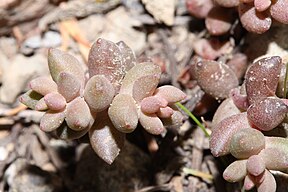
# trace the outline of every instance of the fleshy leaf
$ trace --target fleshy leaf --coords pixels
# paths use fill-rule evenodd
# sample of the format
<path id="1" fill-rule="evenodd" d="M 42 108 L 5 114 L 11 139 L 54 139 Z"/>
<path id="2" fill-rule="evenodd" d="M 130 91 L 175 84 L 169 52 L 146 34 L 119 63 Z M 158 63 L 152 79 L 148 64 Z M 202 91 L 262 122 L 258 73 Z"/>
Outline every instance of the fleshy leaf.
<path id="1" fill-rule="evenodd" d="M 247 170 L 250 174 L 254 176 L 258 176 L 264 172 L 265 170 L 265 163 L 262 157 L 258 155 L 252 155 L 252 156 L 248 158 L 247 163 Z"/>
<path id="2" fill-rule="evenodd" d="M 149 133 L 154 135 L 158 135 L 163 133 L 167 130 L 164 127 L 162 122 L 156 114 L 149 114 L 149 115 L 144 113 L 140 111 L 139 121 L 145 130 Z"/>
<path id="3" fill-rule="evenodd" d="M 246 111 L 249 106 L 249 104 L 248 100 L 247 95 L 241 94 L 240 92 L 240 88 L 238 87 L 239 88 L 235 88 L 230 91 L 230 96 L 233 100 L 234 103 L 239 109 L 244 110 Z"/>
<path id="4" fill-rule="evenodd" d="M 235 7 L 239 5 L 239 0 L 215 0 L 215 2 L 219 5 L 223 7 Z"/>
<path id="5" fill-rule="evenodd" d="M 211 153 L 216 157 L 228 154 L 230 151 L 230 144 L 232 137 L 238 130 L 242 129 L 251 128 L 247 117 L 247 113 L 244 112 L 239 114 L 233 115 L 223 120 L 219 123 L 213 127 L 211 136 L 210 141 L 210 145 Z"/>
<path id="6" fill-rule="evenodd" d="M 51 76 L 56 83 L 58 82 L 58 78 L 60 73 L 63 72 L 71 73 L 73 75 L 81 82 L 81 86 L 84 86 L 85 79 L 84 75 L 84 71 L 81 66 L 78 60 L 73 56 L 67 53 L 60 50 L 51 48 L 48 53 L 48 64 Z"/>
<path id="7" fill-rule="evenodd" d="M 250 105 L 257 101 L 258 101 L 270 96 L 274 96 L 277 88 L 281 67 L 282 62 L 280 57 L 276 56 L 272 56 L 274 57 L 269 57 L 260 59 L 252 64 L 248 70 L 247 69 L 246 78 L 245 76 L 246 84 L 245 82 L 246 87 L 247 97 Z"/>
<path id="8" fill-rule="evenodd" d="M 250 190 L 255 187 L 255 184 L 253 180 L 250 175 L 246 175 L 244 181 L 244 189 L 246 190 Z"/>
<path id="9" fill-rule="evenodd" d="M 233 71 L 226 65 L 222 63 L 210 60 L 202 60 L 196 64 L 195 69 L 196 79 L 200 87 L 208 94 L 216 98 L 223 99 L 228 97 L 231 89 L 232 89 L 238 86 L 238 79 Z"/>
<path id="10" fill-rule="evenodd" d="M 267 169 L 272 170 L 276 170 L 283 171 L 287 172 L 288 168 L 288 139 L 284 138 L 276 137 L 266 137 L 265 140 L 266 140 L 266 144 L 265 149 L 261 151 L 259 155 L 264 159 L 265 163 Z"/>
<path id="11" fill-rule="evenodd" d="M 93 117 L 87 104 L 84 100 L 84 99 L 79 97 L 75 99 L 68 104 L 67 103 L 66 116 L 65 120 L 69 128 L 73 129 L 74 131 L 78 131 L 86 129 L 92 125 L 94 121 L 94 117 Z"/>
<path id="12" fill-rule="evenodd" d="M 161 119 L 164 126 L 173 126 L 178 127 L 182 125 L 184 120 L 185 120 L 185 119 L 182 113 L 181 112 L 176 110 L 176 112 L 174 109 L 172 116 L 169 118 L 165 118 Z"/>
<path id="13" fill-rule="evenodd" d="M 160 108 L 161 109 L 157 112 L 157 116 L 160 118 L 169 118 L 173 115 L 174 111 L 171 107 L 167 106 L 168 107 Z"/>
<path id="14" fill-rule="evenodd" d="M 65 108 L 66 104 L 66 101 L 64 97 L 60 94 L 56 92 L 51 92 L 53 93 L 50 93 L 44 96 L 44 100 L 49 109 L 56 111 L 59 111 Z"/>
<path id="15" fill-rule="evenodd" d="M 137 126 L 138 122 L 138 115 L 136 103 L 132 96 L 125 94 L 117 94 L 119 95 L 115 96 L 113 100 L 111 105 L 108 110 L 108 114 L 112 122 L 116 129 L 120 131 L 125 133 L 129 133 L 135 130 Z"/>
<path id="16" fill-rule="evenodd" d="M 138 102 L 139 102 L 145 98 L 151 96 L 154 92 L 158 85 L 160 78 L 160 76 L 158 75 L 149 75 L 141 77 L 139 79 L 135 80 L 133 87 L 133 97 L 137 103 Z"/>
<path id="17" fill-rule="evenodd" d="M 110 41 L 103 39 L 99 38 L 92 46 L 92 47 L 89 53 L 88 63 L 89 73 L 90 77 L 93 77 L 95 75 L 103 75 L 117 88 L 120 84 L 125 74 L 125 67 L 122 60 L 123 60 L 121 52 L 118 46 L 114 43 Z"/>
<path id="18" fill-rule="evenodd" d="M 262 181 L 259 185 L 258 183 L 257 190 L 259 192 L 276 192 L 276 183 L 275 179 L 271 173 L 267 170 L 265 170 L 265 175 L 263 176 L 264 178 L 263 183 Z"/>
<path id="19" fill-rule="evenodd" d="M 169 85 L 165 85 L 156 89 L 154 95 L 165 99 L 169 103 L 173 103 L 178 102 L 186 98 L 186 94 L 184 92 L 177 88 L 173 86 Z"/>
<path id="20" fill-rule="evenodd" d="M 73 75 L 69 73 L 65 72 L 61 72 L 59 75 L 57 84 L 58 86 L 58 92 L 66 99 L 67 103 L 71 101 L 80 95 L 80 91 L 81 85 L 80 81 Z"/>
<path id="21" fill-rule="evenodd" d="M 265 146 L 265 138 L 263 134 L 259 131 L 255 129 L 249 128 L 247 127 L 246 129 L 242 129 L 235 132 L 232 137 L 231 139 L 230 146 L 230 151 L 232 155 L 238 159 L 245 159 L 251 156 L 259 153 Z"/>
<path id="22" fill-rule="evenodd" d="M 140 105 L 142 112 L 150 114 L 153 113 L 155 113 L 160 110 L 160 107 L 166 107 L 168 104 L 168 102 L 164 99 L 160 97 L 155 96 L 145 97 L 141 102 Z"/>
<path id="23" fill-rule="evenodd" d="M 96 75 L 91 78 L 88 81 L 85 87 L 84 94 L 84 96 L 85 100 L 92 111 L 98 112 L 102 111 L 109 107 L 111 103 L 115 93 L 115 90 L 113 86 L 109 81 L 108 79 L 101 75 Z"/>
<path id="24" fill-rule="evenodd" d="M 288 106 L 284 104 L 284 102 L 280 100 L 281 99 L 274 97 L 276 98 L 267 98 L 256 102 L 249 106 L 247 110 L 247 115 L 249 120 L 259 129 L 264 131 L 268 131 L 271 130 L 277 126 L 284 120 L 285 116 L 288 111 Z"/>
<path id="25" fill-rule="evenodd" d="M 270 8 L 270 13 L 273 18 L 278 21 L 285 24 L 288 24 L 288 1 L 286 0 L 278 0 L 276 1 L 272 1 L 272 4 Z"/>
<path id="26" fill-rule="evenodd" d="M 85 129 L 79 131 L 75 131 L 69 128 L 65 122 L 56 130 L 56 135 L 60 138 L 58 139 L 67 140 L 71 140 L 78 139 L 85 135 L 88 132 L 89 128 L 89 127 Z"/>
<path id="27" fill-rule="evenodd" d="M 19 101 L 28 107 L 34 110 L 36 110 L 35 108 L 38 102 L 42 97 L 43 99 L 43 96 L 36 92 L 32 90 L 31 90 L 27 91 L 27 92 L 20 96 Z"/>
<path id="28" fill-rule="evenodd" d="M 226 181 L 231 182 L 237 182 L 243 179 L 247 174 L 246 166 L 247 162 L 247 160 L 237 160 L 232 163 L 225 169 L 223 173 L 223 177 Z"/>
<path id="29" fill-rule="evenodd" d="M 65 116 L 65 112 L 63 111 L 57 112 L 50 110 L 43 115 L 43 116 L 40 121 L 40 126 L 41 130 L 45 131 L 46 132 L 50 132 L 54 130 L 55 130 L 60 127 L 64 120 Z"/>
<path id="30" fill-rule="evenodd" d="M 257 11 L 260 12 L 267 10 L 270 6 L 271 4 L 271 0 L 254 0 L 254 5 Z"/>
<path id="31" fill-rule="evenodd" d="M 115 129 L 111 122 L 110 122 L 108 117 L 104 118 L 101 117 L 101 120 L 97 121 L 96 119 L 96 122 L 91 128 L 89 132 L 89 136 L 91 145 L 94 150 L 100 158 L 104 160 L 107 164 L 112 164 L 115 159 L 119 154 L 119 153 L 123 146 L 125 141 L 125 134 L 120 132 Z"/>
<path id="32" fill-rule="evenodd" d="M 141 63 L 136 65 L 131 69 L 128 71 L 124 78 L 122 82 L 122 87 L 121 85 L 120 93 L 124 93 L 126 94 L 133 95 L 133 89 L 135 81 L 136 81 L 142 77 L 151 75 L 155 75 L 158 78 L 160 78 L 161 72 L 161 70 L 159 66 L 154 64 L 150 62 L 144 62 L 146 63 Z"/>
<path id="33" fill-rule="evenodd" d="M 122 41 L 118 42 L 116 44 L 120 50 L 120 51 L 122 55 L 122 59 L 124 67 L 125 65 L 125 70 L 126 72 L 130 70 L 130 69 L 136 65 L 136 58 L 134 53 L 130 47 Z"/>
<path id="34" fill-rule="evenodd" d="M 256 9 L 253 4 L 240 3 L 238 7 L 238 9 L 240 20 L 244 28 L 249 31 L 252 32 L 256 33 L 261 34 L 267 31 L 270 27 L 272 23 L 272 20 L 267 12 L 257 12 Z"/>
<path id="35" fill-rule="evenodd" d="M 42 98 L 37 102 L 35 106 L 35 110 L 39 111 L 43 111 L 48 109 L 48 107 L 44 99 L 44 97 Z"/>
<path id="36" fill-rule="evenodd" d="M 29 83 L 29 87 L 36 92 L 44 96 L 49 93 L 53 92 L 57 92 L 57 86 L 56 84 L 51 78 L 47 77 L 39 77 L 34 79 Z"/>

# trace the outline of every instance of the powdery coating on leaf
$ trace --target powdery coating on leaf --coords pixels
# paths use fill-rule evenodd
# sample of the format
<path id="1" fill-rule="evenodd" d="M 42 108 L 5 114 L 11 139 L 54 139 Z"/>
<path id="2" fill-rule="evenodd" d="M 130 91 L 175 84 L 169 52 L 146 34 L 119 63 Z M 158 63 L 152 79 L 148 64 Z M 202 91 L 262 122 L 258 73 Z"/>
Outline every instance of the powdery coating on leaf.
<path id="1" fill-rule="evenodd" d="M 164 127 L 162 122 L 159 117 L 158 118 L 156 114 L 146 114 L 140 111 L 139 121 L 145 130 L 149 133 L 155 135 L 159 135 L 166 131 L 166 129 Z"/>
<path id="2" fill-rule="evenodd" d="M 271 0 L 254 0 L 254 5 L 257 11 L 261 12 L 266 10 L 270 7 L 271 3 Z"/>
<path id="3" fill-rule="evenodd" d="M 215 2 L 219 5 L 223 7 L 235 7 L 239 5 L 239 0 L 215 0 Z"/>
<path id="4" fill-rule="evenodd" d="M 151 97 L 147 97 L 142 100 L 140 104 L 140 109 L 141 107 L 142 112 L 150 114 L 153 113 L 155 113 L 160 110 L 161 107 L 166 107 L 168 104 L 168 102 L 164 99 L 160 97 L 154 96 L 149 96 Z"/>
<path id="5" fill-rule="evenodd" d="M 157 87 L 160 79 L 160 77 L 157 73 L 157 75 L 149 75 L 141 77 L 134 82 L 133 89 L 133 97 L 137 103 L 138 102 L 139 102 L 145 98 L 152 95 Z"/>
<path id="6" fill-rule="evenodd" d="M 238 9 L 240 20 L 244 28 L 250 32 L 261 34 L 267 31 L 270 27 L 272 23 L 272 20 L 269 15 L 265 12 L 257 12 L 253 4 L 248 4 L 240 3 L 238 7 Z"/>
<path id="7" fill-rule="evenodd" d="M 59 75 L 57 84 L 58 86 L 58 92 L 65 98 L 67 102 L 69 102 L 76 98 L 76 97 L 80 95 L 80 91 L 81 85 L 80 81 L 73 75 L 69 73 L 63 72 L 62 71 Z"/>
<path id="8" fill-rule="evenodd" d="M 70 73 L 76 77 L 81 82 L 81 86 L 84 86 L 85 79 L 84 75 L 84 71 L 81 66 L 78 60 L 73 56 L 67 53 L 60 50 L 55 49 L 51 48 L 48 53 L 48 64 L 51 76 L 56 83 L 58 82 L 58 77 L 61 72 L 65 72 Z"/>
<path id="9" fill-rule="evenodd" d="M 91 145 L 94 150 L 99 157 L 109 164 L 112 164 L 115 159 L 118 155 L 124 144 L 125 138 L 125 134 L 122 133 L 116 130 L 111 123 L 108 118 L 101 121 L 97 121 L 91 128 L 89 132 L 89 136 Z"/>
<path id="10" fill-rule="evenodd" d="M 163 124 L 165 127 L 168 126 L 173 126 L 178 127 L 182 125 L 184 120 L 185 119 L 183 115 L 180 111 L 174 110 L 173 109 L 173 113 L 171 117 L 169 118 L 165 118 L 161 119 Z M 157 116 L 161 118 L 161 117 L 157 112 Z"/>
<path id="11" fill-rule="evenodd" d="M 224 100 L 217 109 L 213 116 L 212 123 L 214 125 L 216 125 L 224 119 L 230 116 L 241 113 L 241 112 L 235 105 L 232 99 L 230 98 L 228 98 Z"/>
<path id="12" fill-rule="evenodd" d="M 154 64 L 150 62 L 145 62 L 135 65 L 133 68 L 128 71 L 124 78 L 122 82 L 122 85 L 120 89 L 120 93 L 124 93 L 126 94 L 133 95 L 134 83 L 139 79 L 145 76 L 153 75 L 159 79 L 160 79 L 161 71 L 160 66 Z"/>
<path id="13" fill-rule="evenodd" d="M 109 107 L 115 94 L 115 90 L 113 86 L 108 79 L 101 75 L 96 75 L 91 78 L 88 81 L 85 87 L 84 94 L 84 96 L 85 100 L 92 111 L 98 112 L 102 111 Z"/>
<path id="14" fill-rule="evenodd" d="M 249 157 L 247 161 L 247 170 L 251 175 L 255 176 L 259 176 L 261 174 L 265 171 L 265 163 L 261 156 L 257 155 L 252 155 L 254 156 Z"/>
<path id="15" fill-rule="evenodd" d="M 222 7 L 216 6 L 212 8 L 208 14 L 205 20 L 205 24 L 208 31 L 211 35 L 220 35 L 224 34 L 228 32 L 232 25 L 233 20 L 232 11 Z"/>
<path id="16" fill-rule="evenodd" d="M 279 77 L 281 69 L 282 62 L 281 58 L 277 56 L 272 56 L 274 57 L 268 57 L 260 59 L 252 64 L 249 68 L 246 73 L 245 82 L 246 89 L 248 100 L 250 105 L 257 101 L 261 100 L 269 96 L 274 96 L 276 91 L 279 79 Z"/>
<path id="17" fill-rule="evenodd" d="M 120 51 L 122 55 L 122 61 L 125 67 L 125 71 L 127 72 L 128 71 L 133 67 L 136 65 L 136 58 L 134 53 L 130 47 L 122 41 L 121 41 L 117 43 L 116 44 L 120 50 Z"/>
<path id="18" fill-rule="evenodd" d="M 120 131 L 125 133 L 129 133 L 135 130 L 137 126 L 138 122 L 138 115 L 136 103 L 132 96 L 125 94 L 117 94 L 119 95 L 115 96 L 113 100 L 111 105 L 108 110 L 108 114 L 112 122 L 116 129 Z"/>
<path id="19" fill-rule="evenodd" d="M 265 138 L 266 142 L 266 145 L 264 151 L 263 149 L 259 155 L 264 159 L 266 166 L 266 168 L 272 170 L 287 171 L 288 165 L 288 139 L 284 138 L 276 137 L 267 137 Z"/>
<path id="20" fill-rule="evenodd" d="M 118 46 L 114 43 L 110 41 L 103 39 L 99 38 L 92 46 L 89 53 L 88 63 L 89 73 L 90 77 L 93 77 L 95 75 L 103 75 L 116 87 L 114 88 L 118 87 L 125 74 L 125 66 L 122 60 L 122 54 Z"/>
<path id="21" fill-rule="evenodd" d="M 236 88 L 235 88 L 230 91 L 230 98 L 232 98 L 233 102 L 237 108 L 238 108 L 245 111 L 249 106 L 247 95 L 244 95 L 240 93 L 240 87 Z"/>
<path id="22" fill-rule="evenodd" d="M 42 98 L 43 98 L 43 96 L 36 92 L 32 90 L 28 90 L 27 92 L 20 96 L 19 101 L 28 107 L 34 110 L 36 106 L 38 101 Z"/>
<path id="23" fill-rule="evenodd" d="M 273 2 L 270 8 L 270 13 L 273 18 L 278 21 L 285 24 L 288 24 L 288 1 L 286 0 L 277 0 L 275 1 L 271 1 Z"/>
<path id="24" fill-rule="evenodd" d="M 250 190 L 255 187 L 255 185 L 253 181 L 253 180 L 250 175 L 246 175 L 244 181 L 244 189 L 246 190 Z"/>
<path id="25" fill-rule="evenodd" d="M 241 113 L 229 117 L 223 120 L 215 126 L 213 127 L 212 132 L 210 139 L 210 149 L 212 154 L 217 157 L 220 156 L 227 155 L 230 151 L 230 143 L 233 135 L 238 131 L 242 129 L 251 128 L 247 118 L 247 114 L 245 113 Z"/>
<path id="26" fill-rule="evenodd" d="M 160 108 L 158 112 L 156 113 L 159 118 L 169 118 L 173 115 L 174 111 L 171 107 L 167 106 L 168 107 Z"/>
<path id="27" fill-rule="evenodd" d="M 65 119 L 68 126 L 70 128 L 76 131 L 84 130 L 92 125 L 94 121 L 94 119 L 87 104 L 84 100 L 84 99 L 79 97 L 75 99 L 68 104 L 67 105 L 66 113 L 66 117 Z"/>
<path id="28" fill-rule="evenodd" d="M 271 173 L 267 170 L 265 170 L 264 178 L 263 182 L 257 184 L 257 191 L 260 192 L 276 192 L 276 183 L 275 179 Z"/>
<path id="29" fill-rule="evenodd" d="M 55 92 L 51 92 L 53 93 L 50 93 L 44 96 L 44 100 L 49 109 L 56 111 L 59 111 L 65 108 L 66 104 L 66 100 L 65 99 L 61 94 Z"/>
<path id="30" fill-rule="evenodd" d="M 184 92 L 177 88 L 173 86 L 169 85 L 165 85 L 156 89 L 154 95 L 158 97 L 160 97 L 164 99 L 169 103 L 173 103 L 178 102 L 186 98 L 187 95 Z"/>
<path id="31" fill-rule="evenodd" d="M 75 131 L 69 128 L 65 122 L 56 130 L 56 135 L 60 138 L 58 139 L 67 140 L 71 140 L 78 139 L 85 135 L 88 132 L 89 128 L 89 127 L 85 129 L 79 131 Z"/>
<path id="32" fill-rule="evenodd" d="M 277 98 L 267 98 L 256 102 L 249 106 L 247 110 L 247 115 L 249 120 L 259 129 L 264 131 L 268 131 L 271 130 L 276 127 L 284 120 L 285 116 L 288 111 L 288 106 L 284 104 L 284 103 L 281 99 Z"/>
<path id="33" fill-rule="evenodd" d="M 231 182 L 237 182 L 242 180 L 247 174 L 246 163 L 247 165 L 247 160 L 237 160 L 232 163 L 225 169 L 223 173 L 223 177 L 226 181 Z"/>
<path id="34" fill-rule="evenodd" d="M 46 132 L 50 132 L 57 129 L 63 123 L 65 116 L 65 112 L 63 111 L 57 112 L 50 110 L 43 115 L 43 116 L 40 121 L 40 128 L 41 130 Z"/>
<path id="35" fill-rule="evenodd" d="M 229 92 L 234 88 L 238 86 L 238 79 L 234 73 L 227 65 L 214 61 L 207 60 L 203 60 L 199 62 L 198 62 L 195 67 L 197 79 L 197 81 L 200 87 L 208 94 L 216 98 L 221 99 L 227 98 L 229 96 Z"/>
<path id="36" fill-rule="evenodd" d="M 57 86 L 56 84 L 51 78 L 47 77 L 39 77 L 34 79 L 29 83 L 29 87 L 36 92 L 44 96 L 45 95 L 52 92 L 56 92 L 57 90 Z"/>
<path id="37" fill-rule="evenodd" d="M 45 98 L 41 98 L 36 104 L 35 106 L 35 110 L 39 111 L 43 111 L 48 109 L 48 107 L 44 99 Z"/>
<path id="38" fill-rule="evenodd" d="M 196 17 L 202 19 L 207 17 L 208 13 L 214 5 L 212 0 L 200 0 L 202 1 L 196 0 L 186 0 L 186 5 L 188 10 L 190 14 Z"/>
<path id="39" fill-rule="evenodd" d="M 248 158 L 253 155 L 258 154 L 265 146 L 265 138 L 263 134 L 259 131 L 255 129 L 249 128 L 247 127 L 246 129 L 242 129 L 235 132 L 233 135 L 231 139 L 230 146 L 230 151 L 232 155 L 238 159 L 244 159 Z"/>

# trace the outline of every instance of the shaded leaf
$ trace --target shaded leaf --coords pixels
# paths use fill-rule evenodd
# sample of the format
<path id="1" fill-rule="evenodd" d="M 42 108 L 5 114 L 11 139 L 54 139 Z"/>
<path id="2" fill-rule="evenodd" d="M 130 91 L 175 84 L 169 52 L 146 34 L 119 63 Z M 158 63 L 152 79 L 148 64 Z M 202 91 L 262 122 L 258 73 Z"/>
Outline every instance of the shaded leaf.
<path id="1" fill-rule="evenodd" d="M 111 105 L 108 110 L 108 114 L 115 128 L 122 132 L 127 133 L 129 133 L 135 130 L 137 126 L 138 122 L 138 115 L 136 103 L 132 96 L 125 94 L 117 94 L 119 95 L 115 96 L 113 100 Z"/>
<path id="2" fill-rule="evenodd" d="M 144 113 L 140 111 L 139 121 L 143 127 L 147 132 L 151 134 L 158 135 L 163 133 L 167 130 L 164 127 L 162 122 L 156 114 L 149 114 L 149 115 Z"/>
<path id="3" fill-rule="evenodd" d="M 48 109 L 48 107 L 44 99 L 45 98 L 41 98 L 37 103 L 35 106 L 35 110 L 39 111 L 43 111 Z"/>
<path id="4" fill-rule="evenodd" d="M 241 114 L 236 114 L 224 119 L 219 123 L 213 127 L 212 132 L 210 139 L 210 145 L 211 153 L 216 157 L 228 154 L 230 151 L 230 144 L 232 137 L 238 130 L 242 129 L 251 128 L 251 127 L 247 118 L 247 113 L 239 113 Z"/>
<path id="5" fill-rule="evenodd" d="M 80 95 L 80 91 L 81 85 L 80 81 L 73 75 L 69 73 L 65 72 L 61 72 L 59 75 L 57 84 L 58 86 L 58 92 L 66 99 L 67 103 L 71 101 Z"/>
<path id="6" fill-rule="evenodd" d="M 171 107 L 167 106 L 168 107 L 160 108 L 161 109 L 157 112 L 157 116 L 160 118 L 169 118 L 173 115 L 174 111 Z"/>
<path id="7" fill-rule="evenodd" d="M 88 132 L 89 128 L 84 129 L 79 131 L 77 131 L 70 129 L 67 125 L 65 121 L 56 131 L 56 135 L 60 138 L 58 139 L 67 140 L 71 140 L 78 139 L 83 136 Z"/>
<path id="8" fill-rule="evenodd" d="M 146 75 L 148 76 L 143 76 L 135 80 L 133 87 L 133 97 L 137 103 L 138 102 L 139 102 L 144 99 L 144 98 L 152 95 L 157 87 L 160 79 L 160 76 L 158 75 Z"/>
<path id="9" fill-rule="evenodd" d="M 53 93 L 50 93 L 44 96 L 44 100 L 49 109 L 56 111 L 59 111 L 65 108 L 66 104 L 66 101 L 64 97 L 60 94 L 56 92 L 51 92 Z"/>
<path id="10" fill-rule="evenodd" d="M 252 156 L 248 158 L 247 163 L 247 170 L 250 174 L 254 176 L 258 176 L 264 172 L 266 167 L 265 168 L 265 163 L 262 157 L 258 155 L 252 155 Z"/>
<path id="11" fill-rule="evenodd" d="M 42 97 L 43 99 L 43 96 L 36 92 L 32 90 L 31 90 L 27 91 L 27 92 L 20 96 L 19 101 L 28 107 L 34 110 L 36 110 L 35 108 L 38 102 Z"/>
<path id="12" fill-rule="evenodd" d="M 78 131 L 86 129 L 91 126 L 94 122 L 94 117 L 93 117 L 87 104 L 84 100 L 84 99 L 79 97 L 75 99 L 68 104 L 67 103 L 66 116 L 65 120 L 69 128 L 73 129 L 74 131 Z"/>
<path id="13" fill-rule="evenodd" d="M 232 137 L 230 143 L 230 151 L 232 155 L 238 159 L 244 159 L 248 158 L 253 155 L 258 154 L 265 146 L 265 138 L 262 132 L 252 128 L 246 127 L 246 129 L 241 129 L 235 132 Z"/>
<path id="14" fill-rule="evenodd" d="M 161 71 L 160 67 L 150 62 L 144 62 L 146 63 L 141 63 L 136 65 L 131 69 L 128 71 L 123 80 L 122 83 L 120 91 L 120 93 L 124 93 L 126 94 L 133 95 L 133 91 L 134 83 L 139 79 L 142 77 L 152 75 L 160 79 Z"/>
<path id="15" fill-rule="evenodd" d="M 125 134 L 120 132 L 116 130 L 111 122 L 108 117 L 101 117 L 101 120 L 97 121 L 96 122 L 91 128 L 89 132 L 89 136 L 91 145 L 94 150 L 99 157 L 109 164 L 112 164 L 115 159 L 119 154 L 120 151 L 124 145 L 125 138 Z"/>
<path id="16" fill-rule="evenodd" d="M 43 116 L 40 121 L 40 126 L 41 130 L 42 130 L 46 132 L 50 132 L 57 129 L 59 127 L 60 127 L 63 122 L 65 117 L 65 112 L 63 111 L 57 112 L 50 110 L 43 115 Z"/>
<path id="17" fill-rule="evenodd" d="M 56 84 L 51 78 L 47 77 L 39 77 L 34 79 L 29 83 L 29 87 L 36 92 L 44 96 L 49 93 L 53 92 L 57 92 L 57 86 Z"/>
<path id="18" fill-rule="evenodd" d="M 141 107 L 142 112 L 150 114 L 153 113 L 155 113 L 160 110 L 161 107 L 166 107 L 168 104 L 168 102 L 164 99 L 160 97 L 154 96 L 149 96 L 151 97 L 147 97 L 142 100 L 140 104 L 140 109 Z"/>
<path id="19" fill-rule="evenodd" d="M 243 179 L 247 174 L 246 166 L 247 160 L 237 160 L 232 163 L 225 169 L 223 173 L 223 177 L 226 181 L 231 182 L 237 182 Z"/>
<path id="20" fill-rule="evenodd" d="M 272 56 L 274 57 L 268 57 L 260 59 L 252 64 L 249 68 L 246 73 L 245 81 L 247 96 L 250 105 L 257 101 L 261 100 L 269 96 L 274 96 L 277 88 L 281 67 L 282 62 L 280 57 L 276 56 Z"/>
<path id="21" fill-rule="evenodd" d="M 122 55 L 122 60 L 123 64 L 125 67 L 125 72 L 129 71 L 130 69 L 136 65 L 136 58 L 134 52 L 132 50 L 125 42 L 121 41 L 119 42 L 116 43 L 116 44 L 120 50 L 120 51 Z"/>
<path id="22" fill-rule="evenodd" d="M 244 181 L 244 189 L 246 190 L 250 190 L 255 187 L 255 184 L 252 178 L 250 177 L 252 176 L 246 175 Z"/>
<path id="23" fill-rule="evenodd" d="M 262 183 L 261 181 L 261 183 L 257 185 L 257 191 L 260 192 L 276 192 L 276 182 L 274 176 L 267 170 L 265 170 L 264 179 Z"/>
<path id="24" fill-rule="evenodd" d="M 102 111 L 109 107 L 112 101 L 115 94 L 115 90 L 113 86 L 109 81 L 108 79 L 101 75 L 96 75 L 91 78 L 88 81 L 85 87 L 84 94 L 85 101 L 86 101 L 91 110 L 98 112 Z"/>
<path id="25" fill-rule="evenodd" d="M 85 79 L 84 75 L 84 71 L 81 66 L 78 60 L 73 56 L 67 53 L 60 50 L 51 48 L 48 53 L 48 64 L 51 76 L 56 83 L 58 82 L 58 78 L 60 73 L 63 72 L 71 73 L 73 75 L 81 82 L 81 86 L 84 86 Z"/>
<path id="26" fill-rule="evenodd" d="M 288 24 L 288 1 L 286 0 L 279 0 L 275 1 L 272 1 L 272 4 L 270 8 L 270 13 L 273 18 L 274 19 L 282 23 L 287 24 Z"/>

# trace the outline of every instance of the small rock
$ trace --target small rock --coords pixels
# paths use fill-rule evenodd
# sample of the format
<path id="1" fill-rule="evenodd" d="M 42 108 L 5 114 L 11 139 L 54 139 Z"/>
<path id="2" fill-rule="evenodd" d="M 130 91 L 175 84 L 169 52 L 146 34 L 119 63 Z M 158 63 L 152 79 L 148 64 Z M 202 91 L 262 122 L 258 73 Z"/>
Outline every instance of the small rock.
<path id="1" fill-rule="evenodd" d="M 41 36 L 39 35 L 35 35 L 37 36 L 33 36 L 29 38 L 28 38 L 23 42 L 22 46 L 34 49 L 40 48 L 42 44 Z"/>
<path id="2" fill-rule="evenodd" d="M 43 38 L 42 41 L 42 47 L 48 47 L 46 48 L 52 47 L 56 47 L 60 46 L 62 41 L 61 36 L 58 32 L 50 31 L 49 31 L 45 33 Z"/>

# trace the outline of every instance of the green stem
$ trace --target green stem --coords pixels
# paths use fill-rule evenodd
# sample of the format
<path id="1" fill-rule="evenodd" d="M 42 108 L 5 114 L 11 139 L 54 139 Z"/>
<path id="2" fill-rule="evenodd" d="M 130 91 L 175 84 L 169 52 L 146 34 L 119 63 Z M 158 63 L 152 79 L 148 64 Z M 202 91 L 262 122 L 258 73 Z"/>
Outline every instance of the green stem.
<path id="1" fill-rule="evenodd" d="M 288 76 L 288 63 L 286 63 L 286 69 L 284 83 L 284 93 L 283 97 L 286 98 L 287 98 L 287 88 L 286 88 Z"/>
<path id="2" fill-rule="evenodd" d="M 188 110 L 185 106 L 178 102 L 176 102 L 176 105 L 186 113 L 197 125 L 201 128 L 204 133 L 206 137 L 210 137 L 210 135 L 207 131 L 203 124 Z"/>

